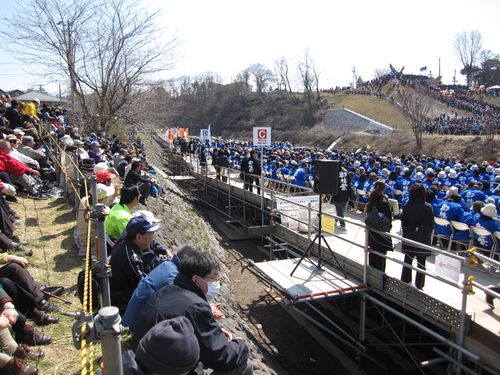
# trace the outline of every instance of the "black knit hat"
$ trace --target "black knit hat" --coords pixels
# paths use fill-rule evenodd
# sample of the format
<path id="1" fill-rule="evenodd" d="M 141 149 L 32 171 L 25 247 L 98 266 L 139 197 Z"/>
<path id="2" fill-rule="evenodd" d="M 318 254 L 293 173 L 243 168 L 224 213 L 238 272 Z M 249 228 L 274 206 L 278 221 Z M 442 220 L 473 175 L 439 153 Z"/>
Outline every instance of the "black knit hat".
<path id="1" fill-rule="evenodd" d="M 83 159 L 80 161 L 80 165 L 79 167 L 82 172 L 92 174 L 96 163 L 95 164 L 95 160 L 93 158 L 89 158 L 87 159 Z"/>
<path id="2" fill-rule="evenodd" d="M 190 321 L 186 317 L 182 316 L 160 322 L 150 329 L 140 341 L 136 351 L 136 357 L 137 361 L 142 368 L 148 372 L 157 373 L 163 375 L 178 375 L 189 371 L 196 367 L 199 359 L 199 345 Z"/>

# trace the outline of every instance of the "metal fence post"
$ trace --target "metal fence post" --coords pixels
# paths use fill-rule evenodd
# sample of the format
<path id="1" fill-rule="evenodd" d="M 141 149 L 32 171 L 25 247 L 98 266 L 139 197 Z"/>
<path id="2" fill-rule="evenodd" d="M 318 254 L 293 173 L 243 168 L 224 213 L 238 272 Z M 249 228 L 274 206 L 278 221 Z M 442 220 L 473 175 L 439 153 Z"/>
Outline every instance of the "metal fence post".
<path id="1" fill-rule="evenodd" d="M 99 338 L 100 336 L 103 357 L 104 369 L 103 374 L 123 375 L 122 355 L 120 337 L 122 330 L 120 325 L 121 321 L 118 308 L 113 306 L 108 306 L 100 309 L 95 321 L 95 327 Z"/>
<path id="2" fill-rule="evenodd" d="M 366 299 L 364 294 L 361 294 L 360 323 L 360 342 L 364 343 L 366 336 Z M 367 277 L 368 259 L 369 255 L 368 244 L 369 232 L 368 228 L 365 228 L 365 242 L 364 251 L 363 274 L 363 284 L 366 288 L 367 284 Z"/>
<path id="3" fill-rule="evenodd" d="M 111 306 L 110 293 L 110 286 L 109 279 L 111 276 L 111 271 L 107 265 L 107 254 L 106 235 L 104 222 L 105 216 L 104 211 L 105 205 L 101 204 L 96 204 L 94 210 L 94 216 L 97 220 L 97 228 L 98 244 L 100 269 L 102 273 L 100 275 L 100 281 L 102 292 L 102 302 L 101 306 Z"/>

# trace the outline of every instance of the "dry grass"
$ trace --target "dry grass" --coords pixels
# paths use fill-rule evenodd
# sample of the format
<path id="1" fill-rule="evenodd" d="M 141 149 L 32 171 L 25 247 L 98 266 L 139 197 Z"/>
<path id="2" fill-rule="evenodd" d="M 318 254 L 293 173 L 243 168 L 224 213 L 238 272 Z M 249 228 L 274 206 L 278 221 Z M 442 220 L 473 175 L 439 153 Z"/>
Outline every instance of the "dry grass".
<path id="1" fill-rule="evenodd" d="M 394 128 L 395 129 L 410 129 L 410 125 L 399 109 L 388 101 L 374 96 L 360 95 L 348 95 L 342 94 L 332 95 L 330 94 L 325 96 L 330 104 L 335 108 L 346 108 Z"/>
<path id="2" fill-rule="evenodd" d="M 56 300 L 50 301 L 60 307 L 61 311 L 76 312 L 80 311 L 81 305 L 74 293 L 76 286 L 76 277 L 83 264 L 83 259 L 76 254 L 71 236 L 71 231 L 75 224 L 75 215 L 64 199 L 52 199 L 41 201 L 19 198 L 20 203 L 12 204 L 12 208 L 21 216 L 21 225 L 17 227 L 16 232 L 22 240 L 27 241 L 27 247 L 33 249 L 34 255 L 28 259 L 30 263 L 29 268 L 31 275 L 42 284 L 63 286 L 68 289 L 62 297 L 73 302 L 71 306 Z M 74 348 L 71 333 L 71 329 L 74 319 L 55 313 L 61 320 L 56 324 L 38 328 L 53 337 L 53 341 L 51 345 L 40 347 L 46 354 L 45 359 L 36 363 L 40 374 L 80 374 L 80 352 Z"/>

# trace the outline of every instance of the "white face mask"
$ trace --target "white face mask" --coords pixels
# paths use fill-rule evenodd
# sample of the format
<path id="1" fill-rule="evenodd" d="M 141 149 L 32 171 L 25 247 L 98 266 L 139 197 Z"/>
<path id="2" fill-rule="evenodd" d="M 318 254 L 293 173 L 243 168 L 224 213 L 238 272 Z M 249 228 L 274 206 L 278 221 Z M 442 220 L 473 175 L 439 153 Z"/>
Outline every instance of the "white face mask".
<path id="1" fill-rule="evenodd" d="M 208 290 L 206 294 L 206 296 L 207 300 L 211 300 L 216 298 L 218 296 L 220 289 L 220 282 L 218 281 L 214 281 L 212 282 L 208 282 Z"/>

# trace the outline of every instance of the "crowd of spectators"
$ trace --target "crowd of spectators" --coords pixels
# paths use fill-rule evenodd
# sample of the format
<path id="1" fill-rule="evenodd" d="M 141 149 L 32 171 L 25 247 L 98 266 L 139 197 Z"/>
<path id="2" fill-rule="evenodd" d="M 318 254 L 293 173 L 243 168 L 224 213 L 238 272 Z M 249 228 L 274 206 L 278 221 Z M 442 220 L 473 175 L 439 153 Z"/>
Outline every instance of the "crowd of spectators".
<path id="1" fill-rule="evenodd" d="M 382 89 L 385 85 L 390 84 L 388 99 L 394 100 L 393 91 L 397 92 L 403 87 L 417 88 L 436 100 L 440 101 L 450 108 L 468 113 L 460 116 L 457 112 L 449 113 L 442 113 L 431 120 L 425 127 L 425 131 L 432 134 L 467 135 L 500 134 L 500 106 L 492 104 L 485 100 L 485 93 L 458 85 L 448 85 L 438 84 L 436 80 L 424 75 L 416 75 L 390 73 L 359 84 L 356 88 L 350 90 L 353 94 L 382 96 Z"/>
<path id="2" fill-rule="evenodd" d="M 37 325 L 58 323 L 58 318 L 48 314 L 58 311 L 57 306 L 47 300 L 51 296 L 61 295 L 64 289 L 60 287 L 47 287 L 36 282 L 27 271 L 28 259 L 13 253 L 29 252 L 14 233 L 16 223 L 19 217 L 11 205 L 22 199 L 49 199 L 55 192 L 68 190 L 70 203 L 77 207 L 76 224 L 73 236 L 79 255 L 88 256 L 93 253 L 95 235 L 99 235 L 96 221 L 88 220 L 94 204 L 99 203 L 104 206 L 106 239 L 112 275 L 110 281 L 111 301 L 120 311 L 134 331 L 134 350 L 126 352 L 123 358 L 124 371 L 128 374 L 203 374 L 203 367 L 212 368 L 214 374 L 252 374 L 247 346 L 241 338 L 234 338 L 215 321 L 225 316 L 210 301 L 217 297 L 220 286 L 218 281 L 220 266 L 215 256 L 187 244 L 178 250 L 169 249 L 154 239 L 154 233 L 163 228 L 152 212 L 144 210 L 150 196 L 164 199 L 164 192 L 155 175 L 157 170 L 149 165 L 142 142 L 138 139 L 130 142 L 121 141 L 115 136 L 107 137 L 93 133 L 85 134 L 69 121 L 64 110 L 41 105 L 37 99 L 25 105 L 2 96 L 0 154 L 0 309 L 0 373 L 13 374 L 36 374 L 38 369 L 24 362 L 26 358 L 42 359 L 44 352 L 31 350 L 27 345 L 49 345 L 53 339 L 26 322 L 28 317 Z M 144 296 L 151 296 L 160 289 L 173 293 L 179 302 L 173 311 L 161 308 L 162 316 L 151 320 L 145 307 L 158 308 L 163 302 L 153 303 Z M 91 187 L 92 176 L 96 184 L 97 197 L 93 197 Z M 56 147 L 61 148 L 57 158 L 53 152 Z"/>

